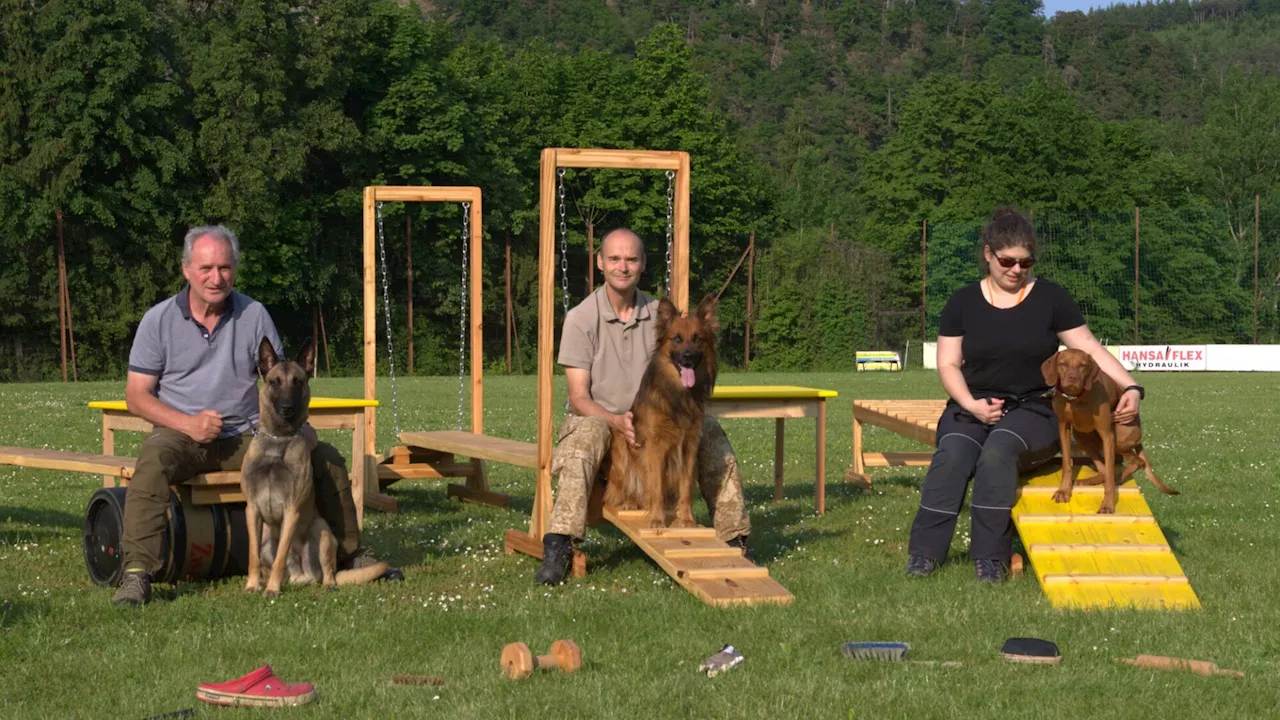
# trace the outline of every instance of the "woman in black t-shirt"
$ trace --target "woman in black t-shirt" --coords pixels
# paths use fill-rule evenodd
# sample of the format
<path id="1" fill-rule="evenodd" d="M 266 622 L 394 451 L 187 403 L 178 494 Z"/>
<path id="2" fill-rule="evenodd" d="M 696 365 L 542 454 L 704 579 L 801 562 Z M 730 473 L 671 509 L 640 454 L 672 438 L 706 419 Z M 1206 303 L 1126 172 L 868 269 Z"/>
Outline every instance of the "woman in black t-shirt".
<path id="1" fill-rule="evenodd" d="M 1011 515 L 1019 472 L 1058 453 L 1057 420 L 1052 408 L 1052 389 L 1045 384 L 1040 367 L 1061 345 L 1086 351 L 1124 390 L 1114 417 L 1121 423 L 1136 418 L 1143 391 L 1120 363 L 1093 337 L 1071 295 L 1058 284 L 1029 275 L 1035 261 L 1036 241 L 1033 225 L 1021 214 L 1005 208 L 997 210 L 981 234 L 986 278 L 953 293 L 941 313 L 937 351 L 938 374 L 950 399 L 937 428 L 935 452 L 923 486 L 921 503 L 910 532 L 908 576 L 928 577 L 945 560 L 969 480 L 975 485 L 970 499 L 971 551 L 978 580 L 997 582 L 1005 580 L 1012 551 Z"/>

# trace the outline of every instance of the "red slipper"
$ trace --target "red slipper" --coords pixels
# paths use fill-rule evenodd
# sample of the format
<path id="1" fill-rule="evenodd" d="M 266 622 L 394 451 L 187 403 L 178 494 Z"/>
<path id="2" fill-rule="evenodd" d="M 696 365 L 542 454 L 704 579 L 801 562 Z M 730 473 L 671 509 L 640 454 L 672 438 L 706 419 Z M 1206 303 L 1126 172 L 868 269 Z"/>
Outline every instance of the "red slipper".
<path id="1" fill-rule="evenodd" d="M 314 686 L 310 683 L 286 684 L 277 678 L 268 664 L 238 679 L 222 683 L 199 683 L 196 695 L 197 699 L 208 703 L 227 706 L 277 707 L 301 705 L 313 701 L 316 695 Z"/>

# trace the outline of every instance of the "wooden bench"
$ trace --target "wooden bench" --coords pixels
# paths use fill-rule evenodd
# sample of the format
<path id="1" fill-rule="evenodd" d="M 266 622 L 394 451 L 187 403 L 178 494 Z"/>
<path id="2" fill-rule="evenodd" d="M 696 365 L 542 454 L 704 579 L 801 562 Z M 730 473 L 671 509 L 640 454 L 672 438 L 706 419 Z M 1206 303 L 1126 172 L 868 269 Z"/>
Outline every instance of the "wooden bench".
<path id="1" fill-rule="evenodd" d="M 388 511 L 395 508 L 394 500 L 378 492 L 379 486 L 366 482 L 367 468 L 371 466 L 364 454 L 366 427 L 365 408 L 378 406 L 377 400 L 319 397 L 312 397 L 309 407 L 309 423 L 318 430 L 352 430 L 351 482 L 359 523 L 362 528 L 365 504 Z M 94 457 L 112 459 L 98 462 L 101 467 L 88 467 L 80 460 L 81 471 L 103 473 L 103 487 L 115 487 L 117 483 L 126 484 L 132 475 L 133 458 L 120 458 L 114 455 L 116 431 L 151 432 L 152 424 L 130 412 L 124 400 L 89 402 L 89 407 L 102 411 L 103 455 Z M 236 471 L 202 474 L 184 484 L 192 486 L 192 501 L 199 505 L 245 501 L 240 489 L 240 473 Z M 124 469 L 124 460 L 128 460 L 126 473 Z M 120 472 L 114 471 L 117 465 L 121 466 Z M 52 469 L 71 469 L 66 466 Z"/>
<path id="2" fill-rule="evenodd" d="M 889 351 L 855 351 L 855 365 L 857 371 L 872 370 L 887 370 L 896 371 L 901 370 L 901 358 L 897 352 Z"/>

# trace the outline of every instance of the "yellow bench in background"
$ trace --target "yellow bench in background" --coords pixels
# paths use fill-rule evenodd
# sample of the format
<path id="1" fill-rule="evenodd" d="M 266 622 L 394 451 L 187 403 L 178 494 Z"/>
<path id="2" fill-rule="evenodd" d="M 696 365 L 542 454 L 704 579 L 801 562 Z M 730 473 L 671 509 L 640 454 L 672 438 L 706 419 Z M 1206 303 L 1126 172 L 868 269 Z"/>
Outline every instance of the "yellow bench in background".
<path id="1" fill-rule="evenodd" d="M 901 370 L 901 359 L 898 353 L 891 351 L 857 351 L 854 356 L 857 371 L 870 370 L 889 370 L 894 371 Z"/>

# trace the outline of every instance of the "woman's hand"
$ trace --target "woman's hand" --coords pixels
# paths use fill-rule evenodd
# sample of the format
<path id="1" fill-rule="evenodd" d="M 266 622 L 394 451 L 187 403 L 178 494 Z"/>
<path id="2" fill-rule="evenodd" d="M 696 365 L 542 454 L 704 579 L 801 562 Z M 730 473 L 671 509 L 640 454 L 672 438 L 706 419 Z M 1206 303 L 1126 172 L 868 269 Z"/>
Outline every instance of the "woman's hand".
<path id="1" fill-rule="evenodd" d="M 978 421 L 985 425 L 991 425 L 997 422 L 1003 416 L 1003 410 L 1004 400 L 999 398 L 981 398 L 974 399 L 972 403 L 965 407 Z"/>
<path id="2" fill-rule="evenodd" d="M 1122 393 L 1113 416 L 1115 421 L 1120 424 L 1128 424 L 1137 418 L 1139 412 L 1140 396 L 1139 390 L 1132 389 Z"/>

